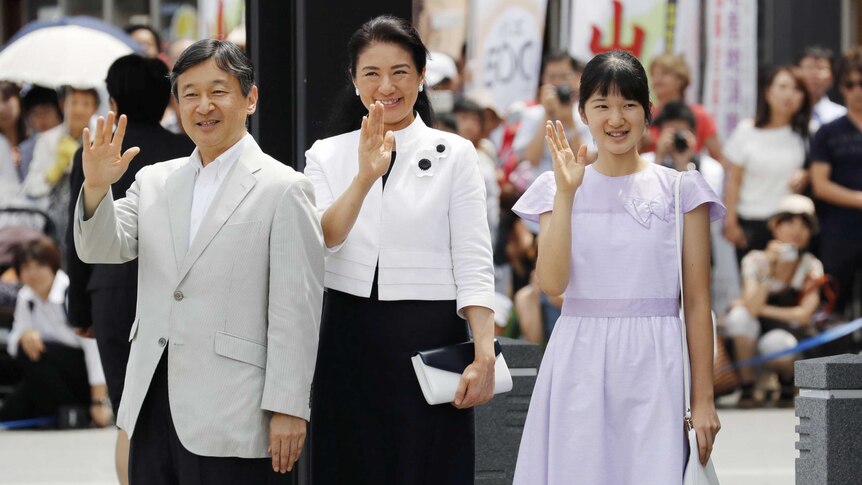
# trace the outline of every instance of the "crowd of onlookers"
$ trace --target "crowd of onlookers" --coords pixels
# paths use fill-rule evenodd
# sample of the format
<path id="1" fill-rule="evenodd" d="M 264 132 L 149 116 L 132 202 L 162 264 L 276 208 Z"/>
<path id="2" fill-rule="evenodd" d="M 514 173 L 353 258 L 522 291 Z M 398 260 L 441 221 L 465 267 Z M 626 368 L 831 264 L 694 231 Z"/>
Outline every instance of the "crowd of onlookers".
<path id="1" fill-rule="evenodd" d="M 706 108 L 684 97 L 693 75 L 682 56 L 661 54 L 647 66 L 652 85 L 654 120 L 643 141 L 641 153 L 647 160 L 680 170 L 698 170 L 727 206 L 728 217 L 712 226 L 714 310 L 717 314 L 719 341 L 738 362 L 789 348 L 827 328 L 860 315 L 859 273 L 862 268 L 862 50 L 850 51 L 837 60 L 829 50 L 813 47 L 802 52 L 796 65 L 776 67 L 763 75 L 753 119 L 741 121 L 732 133 L 720 133 Z M 100 90 L 22 86 L 0 79 L 0 333 L 6 351 L 0 360 L 0 385 L 7 393 L 0 421 L 23 418 L 45 410 L 33 403 L 52 389 L 54 402 L 70 402 L 88 406 L 96 424 L 108 423 L 106 385 L 97 348 L 69 328 L 67 264 L 72 264 L 68 246 L 68 222 L 81 180 L 76 186 L 73 160 L 84 130 L 107 105 L 116 110 L 117 99 Z M 488 92 L 474 91 L 464 96 L 465 64 L 440 53 L 430 54 L 425 79 L 436 117 L 434 127 L 458 133 L 476 147 L 487 196 L 487 217 L 493 245 L 496 276 L 498 333 L 545 345 L 560 314 L 561 298 L 541 292 L 534 273 L 539 227 L 516 217 L 510 208 L 538 175 L 552 168 L 544 130 L 546 120 L 560 120 L 572 146 L 586 145 L 592 161 L 596 156 L 592 137 L 578 110 L 579 86 L 583 64 L 565 52 L 548 52 L 543 58 L 540 86 L 534 98 L 500 111 Z M 738 406 L 749 407 L 761 404 L 764 368 L 774 372 L 779 406 L 793 401 L 793 363 L 799 353 L 757 366 L 743 366 L 736 372 L 742 391 Z M 158 35 L 146 26 L 132 26 L 127 31 L 146 48 L 146 56 L 161 58 L 168 67 L 190 41 L 180 40 L 163 53 Z M 69 374 L 34 377 L 34 388 L 9 399 L 12 384 L 18 386 L 47 355 Z M 172 132 L 181 133 L 172 97 L 160 124 Z M 5 227 L 23 218 L 36 222 L 41 233 Z M 852 336 L 821 351 L 860 347 Z M 836 80 L 845 105 L 830 100 L 827 94 Z"/>
<path id="2" fill-rule="evenodd" d="M 108 425 L 117 411 L 128 352 L 127 330 L 103 328 L 95 341 L 91 325 L 106 320 L 130 320 L 135 310 L 134 299 L 127 296 L 135 291 L 136 268 L 126 265 L 103 269 L 81 263 L 74 252 L 69 221 L 83 180 L 80 149 L 84 127 L 94 127 L 96 117 L 109 109 L 129 116 L 128 139 L 147 148 L 147 155 L 135 159 L 135 171 L 145 164 L 190 154 L 194 146 L 183 133 L 176 112 L 176 103 L 170 95 L 169 67 L 192 41 L 184 39 L 173 42 L 164 52 L 157 32 L 148 26 L 130 25 L 125 31 L 141 45 L 141 53 L 120 58 L 109 69 L 105 86 L 89 89 L 67 86 L 55 89 L 36 85 L 20 85 L 0 78 L 0 345 L 0 422 L 30 427 L 41 423 L 61 426 Z M 135 175 L 130 170 L 130 179 L 115 184 L 116 195 L 121 196 Z M 28 421 L 47 417 L 47 421 Z"/>
<path id="3" fill-rule="evenodd" d="M 803 50 L 795 65 L 774 67 L 761 73 L 754 117 L 740 122 L 731 133 L 720 133 L 707 108 L 684 97 L 693 76 L 682 55 L 660 54 L 647 66 L 653 95 L 653 122 L 640 147 L 645 159 L 679 170 L 698 170 L 728 207 L 728 216 L 712 228 L 714 309 L 717 316 L 719 341 L 738 362 L 786 350 L 827 328 L 860 316 L 860 270 L 862 266 L 862 78 L 862 50 L 853 50 L 837 59 L 829 49 L 814 47 Z M 501 113 L 484 91 L 463 95 L 458 89 L 467 75 L 446 55 L 432 52 L 427 69 L 432 101 L 447 100 L 435 105 L 438 128 L 451 130 L 472 141 L 478 150 L 487 185 L 489 222 L 494 240 L 498 298 L 498 333 L 545 344 L 560 313 L 561 299 L 541 292 L 533 274 L 539 227 L 514 217 L 510 206 L 540 173 L 552 169 L 543 126 L 547 120 L 561 120 L 572 146 L 587 145 L 589 158 L 595 159 L 593 140 L 578 111 L 578 90 L 583 64 L 564 52 L 549 52 L 543 58 L 540 86 L 534 101 L 519 103 Z M 778 406 L 793 404 L 793 361 L 804 354 L 794 353 L 759 366 L 742 365 L 735 373 L 742 390 L 739 407 L 762 405 L 764 386 L 774 388 Z M 859 349 L 859 336 L 850 336 L 839 342 L 828 344 L 804 355 Z M 828 95 L 836 81 L 845 105 L 834 102 Z"/>

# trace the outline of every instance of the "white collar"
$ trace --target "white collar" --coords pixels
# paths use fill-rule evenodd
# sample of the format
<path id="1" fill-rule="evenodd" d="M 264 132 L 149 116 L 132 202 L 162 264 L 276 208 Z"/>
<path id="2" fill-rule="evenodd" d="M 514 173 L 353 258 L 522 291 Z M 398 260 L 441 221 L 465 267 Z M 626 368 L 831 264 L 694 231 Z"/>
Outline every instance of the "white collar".
<path id="1" fill-rule="evenodd" d="M 65 304 L 67 289 L 70 281 L 68 276 L 63 270 L 59 269 L 55 275 L 53 283 L 48 296 L 47 303 L 58 304 L 62 305 Z M 35 300 L 42 301 L 33 289 L 28 286 L 24 286 L 21 290 L 21 297 L 27 300 Z"/>
<path id="2" fill-rule="evenodd" d="M 242 138 L 207 165 L 208 168 L 211 164 L 216 171 L 217 179 L 223 179 L 237 161 L 241 155 L 247 139 L 251 138 L 250 134 L 246 133 Z M 191 155 L 189 159 L 189 163 L 195 170 L 198 173 L 205 168 L 202 163 L 199 149 L 196 147 Z"/>
<path id="3" fill-rule="evenodd" d="M 415 113 L 415 119 L 407 126 L 394 132 L 396 139 L 396 151 L 398 147 L 399 140 L 404 140 L 409 139 L 415 135 L 420 134 L 422 130 L 426 128 L 426 126 L 418 113 Z"/>

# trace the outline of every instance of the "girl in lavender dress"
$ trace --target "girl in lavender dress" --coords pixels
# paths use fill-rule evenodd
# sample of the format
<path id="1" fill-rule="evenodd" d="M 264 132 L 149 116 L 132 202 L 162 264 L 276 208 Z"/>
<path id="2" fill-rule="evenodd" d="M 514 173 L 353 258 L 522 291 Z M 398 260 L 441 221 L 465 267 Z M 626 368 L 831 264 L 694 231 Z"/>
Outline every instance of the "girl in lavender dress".
<path id="1" fill-rule="evenodd" d="M 613 51 L 595 57 L 587 64 L 581 81 L 580 113 L 597 144 L 598 160 L 587 167 L 585 145 L 573 154 L 560 123 L 547 125 L 547 142 L 553 157 L 553 172 L 542 173 L 512 209 L 523 218 L 541 223 L 537 275 L 543 292 L 564 296 L 563 310 L 547 347 L 535 387 L 521 443 L 514 484 L 519 485 L 555 484 L 576 485 L 666 485 L 682 483 L 686 444 L 684 432 L 683 366 L 674 213 L 674 187 L 677 171 L 641 160 L 636 148 L 650 120 L 649 96 L 646 73 L 638 60 L 626 52 Z M 724 215 L 725 209 L 697 171 L 682 175 L 680 209 L 683 213 L 683 277 L 685 286 L 685 308 L 692 373 L 692 419 L 702 448 L 694 450 L 705 463 L 720 425 L 713 401 L 712 364 L 713 347 L 709 292 L 710 253 L 708 224 Z"/>

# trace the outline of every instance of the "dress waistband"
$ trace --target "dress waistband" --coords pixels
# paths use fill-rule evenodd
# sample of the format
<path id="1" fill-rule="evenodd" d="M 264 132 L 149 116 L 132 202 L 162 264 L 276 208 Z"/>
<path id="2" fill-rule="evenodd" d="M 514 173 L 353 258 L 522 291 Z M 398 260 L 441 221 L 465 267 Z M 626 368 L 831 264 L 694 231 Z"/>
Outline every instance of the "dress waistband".
<path id="1" fill-rule="evenodd" d="M 679 316 L 679 303 L 677 298 L 633 299 L 591 299 L 565 298 L 562 307 L 562 316 L 585 317 L 643 317 L 666 316 Z"/>

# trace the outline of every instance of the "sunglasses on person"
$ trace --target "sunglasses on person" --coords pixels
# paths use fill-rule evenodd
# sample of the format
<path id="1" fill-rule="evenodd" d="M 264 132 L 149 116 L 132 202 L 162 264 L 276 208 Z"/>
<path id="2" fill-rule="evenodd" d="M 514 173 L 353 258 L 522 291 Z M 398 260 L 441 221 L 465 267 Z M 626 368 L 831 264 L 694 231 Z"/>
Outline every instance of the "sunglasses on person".
<path id="1" fill-rule="evenodd" d="M 847 90 L 853 90 L 855 86 L 856 87 L 862 88 L 862 80 L 855 81 L 849 80 L 842 82 L 844 88 Z"/>

